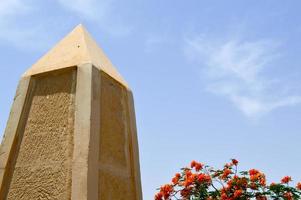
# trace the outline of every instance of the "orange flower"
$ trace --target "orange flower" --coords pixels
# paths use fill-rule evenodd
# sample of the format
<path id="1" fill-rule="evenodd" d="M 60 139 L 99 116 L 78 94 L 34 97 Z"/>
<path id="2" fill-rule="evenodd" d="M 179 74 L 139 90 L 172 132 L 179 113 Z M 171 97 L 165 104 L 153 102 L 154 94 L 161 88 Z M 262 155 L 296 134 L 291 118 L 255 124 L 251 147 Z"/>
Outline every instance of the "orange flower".
<path id="1" fill-rule="evenodd" d="M 301 190 L 301 182 L 297 183 L 297 184 L 296 188 L 300 190 Z"/>
<path id="2" fill-rule="evenodd" d="M 264 186 L 266 185 L 266 180 L 265 179 L 261 179 L 260 182 L 261 185 Z"/>
<path id="3" fill-rule="evenodd" d="M 169 198 L 171 194 L 174 190 L 172 186 L 173 185 L 167 184 L 165 185 L 160 188 L 160 192 L 164 198 L 164 199 L 168 199 Z"/>
<path id="4" fill-rule="evenodd" d="M 286 176 L 281 179 L 281 183 L 286 184 L 290 182 L 291 180 L 292 182 L 292 180 L 290 176 Z"/>
<path id="5" fill-rule="evenodd" d="M 197 162 L 194 160 L 191 162 L 191 168 L 194 168 Z"/>
<path id="6" fill-rule="evenodd" d="M 249 172 L 250 176 L 255 175 L 261 172 L 259 172 L 259 171 L 255 169 L 253 169 L 249 170 Z"/>
<path id="7" fill-rule="evenodd" d="M 197 180 L 201 183 L 211 184 L 209 183 L 211 183 L 211 179 L 210 175 L 207 175 L 202 173 L 197 176 Z"/>
<path id="8" fill-rule="evenodd" d="M 176 173 L 172 179 L 172 183 L 161 186 L 159 193 L 155 194 L 155 200 L 166 200 L 179 199 L 188 200 L 191 198 L 197 198 L 201 187 L 201 192 L 204 193 L 205 200 L 235 200 L 251 198 L 257 200 L 267 200 L 274 197 L 273 195 L 284 200 L 292 200 L 300 197 L 301 195 L 297 192 L 301 191 L 301 182 L 297 183 L 295 189 L 288 185 L 282 185 L 287 184 L 293 180 L 290 176 L 286 176 L 281 179 L 281 183 L 271 183 L 270 186 L 266 186 L 266 179 L 265 174 L 255 169 L 251 169 L 247 172 L 236 172 L 237 167 L 233 167 L 238 165 L 238 161 L 232 158 L 230 162 L 224 166 L 221 170 L 216 170 L 213 168 L 203 168 L 203 164 L 196 161 L 192 161 L 189 167 L 184 168 L 181 173 Z M 213 181 L 216 177 L 223 187 L 216 189 L 218 193 L 213 190 L 215 186 Z M 279 192 L 273 192 L 279 189 Z M 279 186 L 284 186 L 279 188 Z"/>
<path id="9" fill-rule="evenodd" d="M 184 183 L 184 186 L 187 187 L 191 185 L 192 185 L 196 178 L 196 174 L 192 174 L 190 171 L 189 175 L 186 175 Z"/>
<path id="10" fill-rule="evenodd" d="M 241 190 L 236 190 L 234 193 L 234 198 L 238 198 L 242 195 L 243 191 Z"/>
<path id="11" fill-rule="evenodd" d="M 179 180 L 177 177 L 173 177 L 175 178 L 172 178 L 172 183 L 174 184 L 178 184 Z"/>
<path id="12" fill-rule="evenodd" d="M 263 186 L 267 185 L 266 184 L 266 179 L 264 174 L 261 174 L 260 180 L 260 184 Z"/>
<path id="13" fill-rule="evenodd" d="M 199 170 L 203 169 L 203 164 L 201 163 L 196 163 L 195 168 L 196 171 L 201 171 Z"/>
<path id="14" fill-rule="evenodd" d="M 223 180 L 224 179 L 228 178 L 228 175 L 232 173 L 233 172 L 229 169 L 225 169 L 222 175 Z"/>
<path id="15" fill-rule="evenodd" d="M 178 184 L 179 180 L 181 176 L 179 173 L 176 173 L 173 179 L 172 180 L 173 185 L 174 184 Z"/>
<path id="16" fill-rule="evenodd" d="M 193 161 L 192 161 L 190 166 L 192 167 L 190 168 L 195 168 L 196 171 L 200 171 L 203 167 L 203 164 L 195 161 L 194 159 Z"/>
<path id="17" fill-rule="evenodd" d="M 189 170 L 185 170 L 185 174 L 187 178 L 188 177 L 192 175 L 192 172 Z"/>
<path id="18" fill-rule="evenodd" d="M 255 182 L 259 179 L 260 175 L 258 174 L 254 175 L 252 175 L 250 176 L 250 180 L 253 182 Z"/>

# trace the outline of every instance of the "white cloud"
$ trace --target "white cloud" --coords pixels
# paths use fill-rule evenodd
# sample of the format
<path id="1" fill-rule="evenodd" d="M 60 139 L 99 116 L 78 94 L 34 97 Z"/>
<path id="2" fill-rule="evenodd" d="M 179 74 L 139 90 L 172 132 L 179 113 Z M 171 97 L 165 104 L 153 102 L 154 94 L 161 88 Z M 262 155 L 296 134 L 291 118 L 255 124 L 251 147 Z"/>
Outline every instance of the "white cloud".
<path id="1" fill-rule="evenodd" d="M 56 0 L 57 4 L 52 4 L 46 12 L 51 12 L 51 8 L 60 13 L 55 15 L 44 15 L 44 11 L 46 10 L 45 5 L 43 2 L 36 0 L 0 0 L 0 43 L 4 44 L 8 44 L 22 50 L 40 50 L 49 48 L 57 38 L 61 31 L 66 31 L 66 26 L 71 19 L 78 19 L 83 20 L 86 22 L 91 22 L 100 29 L 106 33 L 113 36 L 123 36 L 128 34 L 131 30 L 127 26 L 117 20 L 116 15 L 113 16 L 114 8 L 113 4 L 114 0 Z M 65 17 L 71 15 L 71 18 Z M 48 37 L 51 33 L 52 37 Z M 78 21 L 79 23 L 83 21 Z"/>
<path id="2" fill-rule="evenodd" d="M 235 39 L 224 41 L 220 41 L 204 37 L 195 37 L 186 39 L 186 54 L 191 60 L 196 61 L 202 66 L 202 74 L 206 79 L 205 83 L 207 90 L 215 94 L 223 96 L 229 100 L 243 112 L 247 117 L 255 117 L 269 112 L 280 107 L 295 105 L 301 103 L 301 96 L 285 93 L 287 86 L 281 86 L 281 80 L 275 79 L 267 78 L 266 73 L 269 69 L 276 65 L 276 62 L 279 57 L 278 49 L 279 45 L 276 41 L 268 40 L 248 41 Z"/>
<path id="3" fill-rule="evenodd" d="M 159 48 L 163 48 L 161 47 L 164 46 L 169 45 L 173 43 L 173 39 L 172 41 L 171 36 L 169 36 L 165 33 L 158 34 L 152 33 L 148 33 L 145 38 L 144 49 L 145 51 L 149 53 L 155 51 Z"/>
<path id="4" fill-rule="evenodd" d="M 123 23 L 119 22 L 116 18 L 118 15 L 118 11 L 114 11 L 113 6 L 115 0 L 57 0 L 62 7 L 69 11 L 73 12 L 79 17 L 88 21 L 91 21 L 99 26 L 103 30 L 115 36 L 122 36 L 127 35 L 131 32 L 131 28 Z"/>
<path id="5" fill-rule="evenodd" d="M 101 1 L 93 0 L 57 0 L 61 5 L 69 10 L 76 12 L 84 18 L 90 20 L 97 20 L 101 21 L 105 19 L 110 11 L 111 7 L 112 0 L 99 0 Z"/>
<path id="6" fill-rule="evenodd" d="M 2 17 L 8 16 L 10 15 L 14 15 L 19 12 L 22 13 L 24 13 L 24 11 L 28 11 L 29 9 L 29 7 L 23 4 L 24 3 L 20 0 L 1 0 L 0 3 L 0 13 L 1 19 L 3 19 Z"/>
<path id="7" fill-rule="evenodd" d="M 40 26 L 29 25 L 26 17 L 30 15 L 31 12 L 34 12 L 35 8 L 29 1 L 25 0 L 0 0 L 0 42 L 9 44 L 21 49 L 27 49 L 25 50 L 34 49 L 39 49 L 43 47 L 47 46 L 48 41 L 45 35 L 46 31 L 44 27 Z M 41 41 L 38 43 L 35 41 Z"/>

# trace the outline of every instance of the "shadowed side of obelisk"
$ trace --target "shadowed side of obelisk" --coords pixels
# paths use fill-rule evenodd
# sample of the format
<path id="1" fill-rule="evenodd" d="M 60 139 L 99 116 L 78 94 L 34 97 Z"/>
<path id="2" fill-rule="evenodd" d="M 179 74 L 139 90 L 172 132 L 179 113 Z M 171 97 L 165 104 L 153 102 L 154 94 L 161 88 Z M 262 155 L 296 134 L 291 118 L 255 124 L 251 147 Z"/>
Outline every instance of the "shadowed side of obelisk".
<path id="1" fill-rule="evenodd" d="M 100 162 L 99 185 L 99 199 L 103 199 L 107 200 L 112 199 L 130 199 L 137 200 L 142 199 L 141 194 L 140 174 L 139 170 L 138 153 L 137 139 L 134 115 L 134 111 L 132 106 L 133 102 L 131 92 L 123 85 L 105 73 L 101 71 L 101 122 L 100 145 L 100 151 L 99 158 Z"/>

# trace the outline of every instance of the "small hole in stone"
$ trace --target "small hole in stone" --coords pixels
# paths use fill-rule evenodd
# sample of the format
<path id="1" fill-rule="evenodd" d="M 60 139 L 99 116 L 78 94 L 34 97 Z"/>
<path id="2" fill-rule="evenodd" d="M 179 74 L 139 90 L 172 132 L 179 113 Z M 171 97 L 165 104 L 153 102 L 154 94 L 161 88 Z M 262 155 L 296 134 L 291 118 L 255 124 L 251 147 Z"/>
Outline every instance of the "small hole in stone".
<path id="1" fill-rule="evenodd" d="M 77 45 L 78 48 L 80 48 L 80 45 Z"/>

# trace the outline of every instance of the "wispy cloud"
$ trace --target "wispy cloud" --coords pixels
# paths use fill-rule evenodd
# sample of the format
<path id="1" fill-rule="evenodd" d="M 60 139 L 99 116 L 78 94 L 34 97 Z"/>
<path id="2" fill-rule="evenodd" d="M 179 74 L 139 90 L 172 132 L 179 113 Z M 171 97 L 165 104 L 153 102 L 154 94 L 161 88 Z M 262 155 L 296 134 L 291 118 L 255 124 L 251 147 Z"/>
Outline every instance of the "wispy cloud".
<path id="1" fill-rule="evenodd" d="M 2 20 L 3 18 L 4 17 L 14 15 L 17 13 L 23 13 L 30 10 L 30 7 L 26 6 L 23 2 L 24 1 L 18 0 L 3 0 L 1 1 L 0 2 L 0 15 Z"/>
<path id="2" fill-rule="evenodd" d="M 200 36 L 196 37 L 186 38 L 186 46 L 185 51 L 187 56 L 192 60 L 198 62 L 201 67 L 205 81 L 206 90 L 213 93 L 224 97 L 228 99 L 248 117 L 256 117 L 269 112 L 280 107 L 295 105 L 301 103 L 301 96 L 289 93 L 289 84 L 284 84 L 276 77 L 268 78 L 267 73 L 276 63 L 280 56 L 279 49 L 280 44 L 271 40 L 264 40 L 250 41 L 238 39 L 225 40 L 223 41 Z"/>
<path id="3" fill-rule="evenodd" d="M 26 4 L 26 1 L 18 0 L 1 0 L 0 3 L 0 40 L 3 42 L 9 43 L 14 45 L 15 46 L 19 47 L 26 46 L 30 47 L 27 42 L 33 41 L 30 39 L 33 39 L 36 34 L 34 33 L 34 29 L 32 29 L 21 27 L 20 23 L 19 26 L 16 25 L 17 21 L 27 14 L 33 9 L 30 5 Z"/>
<path id="4" fill-rule="evenodd" d="M 77 13 L 83 17 L 84 18 L 90 20 L 97 20 L 101 21 L 105 19 L 111 9 L 112 0 L 101 0 L 99 1 L 95 0 L 57 0 L 61 5 L 68 9 Z"/>
<path id="5" fill-rule="evenodd" d="M 145 38 L 144 49 L 145 51 L 149 53 L 154 51 L 159 48 L 163 48 L 161 47 L 164 46 L 171 45 L 173 42 L 173 38 L 172 40 L 170 35 L 169 37 L 166 33 L 159 33 L 161 34 L 155 33 L 148 33 Z"/>
<path id="6" fill-rule="evenodd" d="M 45 4 L 37 0 L 0 0 L 0 43 L 17 47 L 18 49 L 37 50 L 48 48 L 53 44 L 54 37 L 48 37 L 49 33 L 55 36 L 59 36 L 61 31 L 66 31 L 66 25 L 71 24 L 72 19 L 82 20 L 87 23 L 91 22 L 98 28 L 109 35 L 114 36 L 123 36 L 130 33 L 130 28 L 123 23 L 120 23 L 113 14 L 115 6 L 113 6 L 114 0 L 56 0 L 56 4 L 52 2 L 50 7 L 46 10 Z M 51 9 L 55 9 L 56 15 L 44 14 L 45 10 L 46 11 L 51 13 Z M 71 13 L 72 18 L 68 18 L 69 17 Z"/>
<path id="7" fill-rule="evenodd" d="M 116 3 L 115 0 L 57 0 L 61 6 L 67 10 L 72 12 L 81 18 L 93 22 L 97 25 L 103 30 L 115 36 L 123 36 L 128 34 L 131 32 L 131 28 L 123 23 L 118 23 L 116 17 L 118 12 L 114 12 L 113 4 Z"/>
<path id="8" fill-rule="evenodd" d="M 49 17 L 45 15 L 43 17 L 43 8 L 41 2 L 34 0 L 0 0 L 0 43 L 9 45 L 18 49 L 28 51 L 44 50 L 50 47 L 57 38 L 54 37 L 60 34 L 58 33 L 63 30 L 59 24 L 62 23 L 66 23 L 62 20 L 58 20 L 52 16 Z M 48 37 L 50 33 L 53 37 Z"/>

